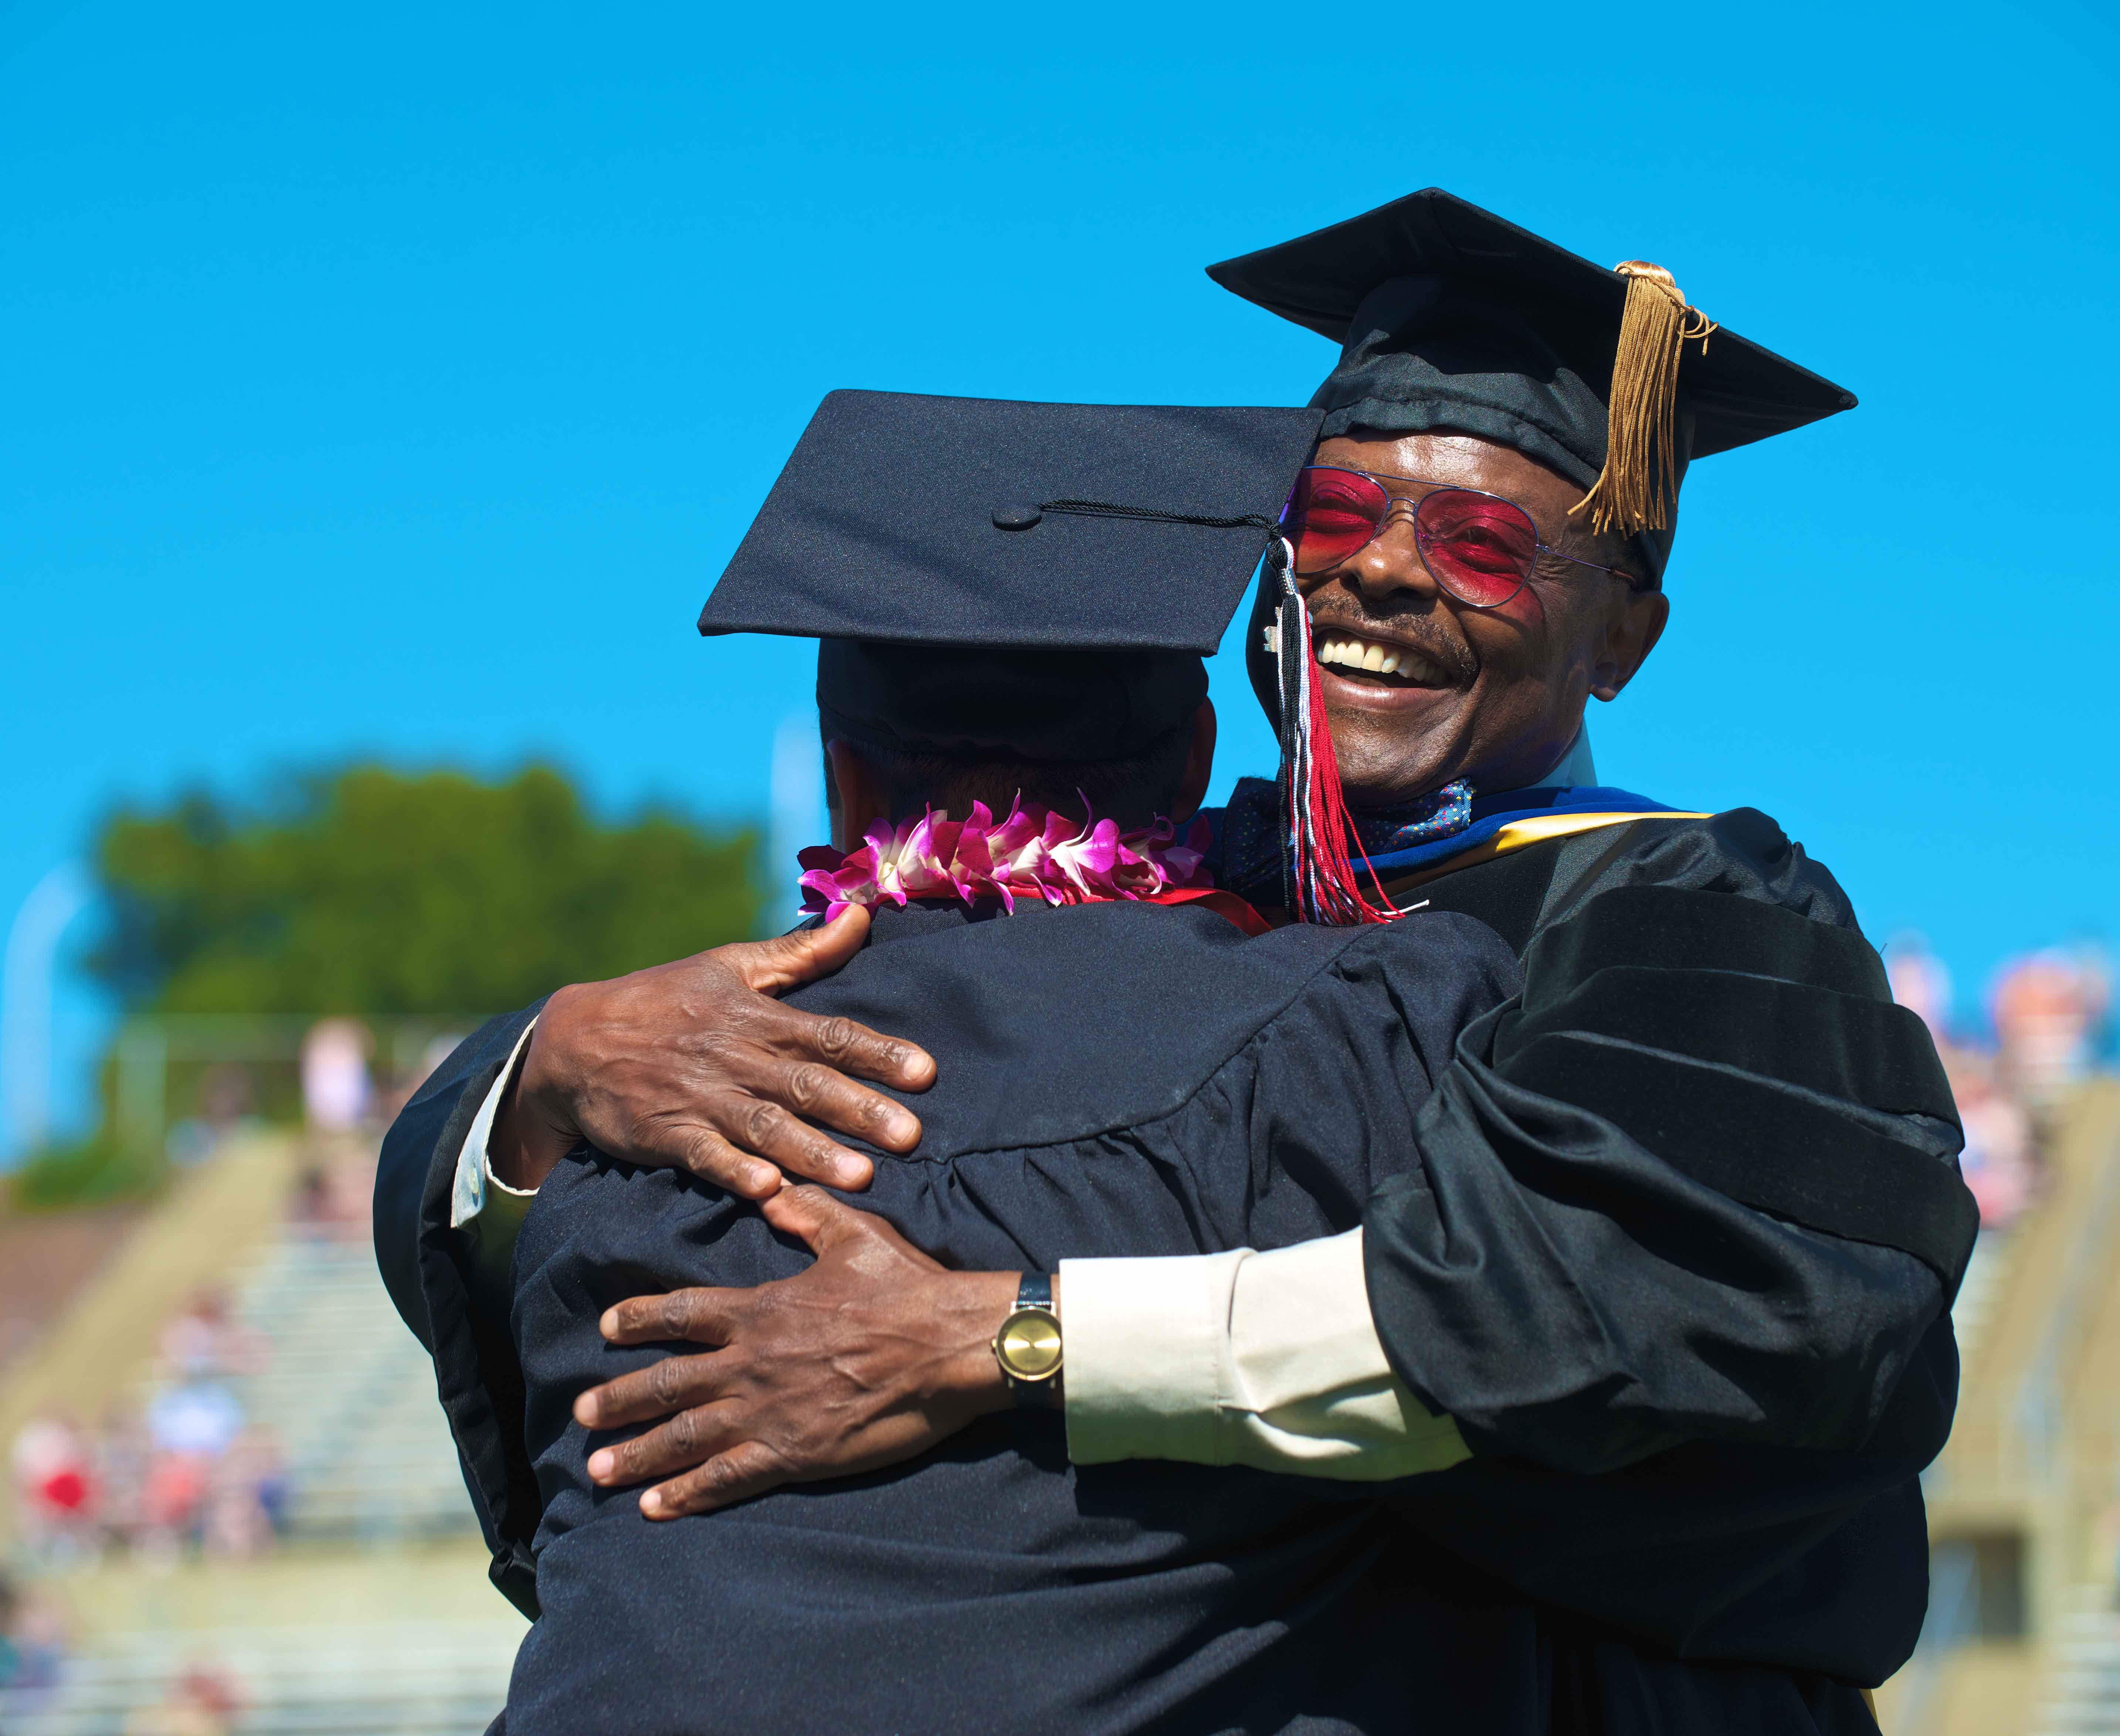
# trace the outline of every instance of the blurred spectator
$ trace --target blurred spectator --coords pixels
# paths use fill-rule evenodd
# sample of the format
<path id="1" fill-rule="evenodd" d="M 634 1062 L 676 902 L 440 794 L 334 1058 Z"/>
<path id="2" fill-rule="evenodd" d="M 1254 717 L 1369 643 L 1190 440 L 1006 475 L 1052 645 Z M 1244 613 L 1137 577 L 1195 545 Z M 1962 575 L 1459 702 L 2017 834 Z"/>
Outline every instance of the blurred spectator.
<path id="1" fill-rule="evenodd" d="M 2006 965 L 1998 975 L 1991 997 L 1991 1014 L 1999 1042 L 2003 1077 L 2013 1091 L 2038 1112 L 2051 1108 L 2089 1071 L 2111 996 L 2111 968 L 2102 955 L 2090 948 L 2044 950 Z"/>
<path id="2" fill-rule="evenodd" d="M 187 1307 L 165 1326 L 160 1341 L 161 1362 L 166 1372 L 180 1381 L 256 1373 L 263 1367 L 269 1351 L 261 1334 L 230 1316 L 224 1296 L 210 1288 L 197 1293 Z"/>
<path id="3" fill-rule="evenodd" d="M 209 1556 L 237 1560 L 255 1558 L 270 1548 L 286 1501 L 284 1468 L 277 1441 L 267 1430 L 253 1427 L 243 1429 L 211 1469 L 207 1487 L 201 1530 L 202 1551 Z"/>
<path id="4" fill-rule="evenodd" d="M 171 1562 L 193 1544 L 209 1556 L 245 1560 L 269 1551 L 286 1520 L 290 1492 L 284 1452 L 272 1431 L 248 1423 L 233 1392 L 215 1380 L 196 1380 L 165 1387 L 151 1399 L 143 1415 L 119 1412 L 91 1439 L 50 1418 L 26 1427 L 16 1447 L 17 1495 L 26 1542 L 44 1559 L 73 1560 L 114 1546 L 147 1560 Z"/>
<path id="5" fill-rule="evenodd" d="M 127 1407 L 114 1411 L 107 1419 L 95 1446 L 100 1497 L 100 1518 L 105 1537 L 114 1543 L 127 1544 L 142 1534 L 146 1525 L 146 1492 L 153 1454 L 143 1419 L 133 1408 Z"/>
<path id="6" fill-rule="evenodd" d="M 463 1039 L 466 1033 L 459 1031 L 445 1033 L 430 1039 L 411 1065 L 397 1070 L 378 1108 L 377 1121 L 386 1123 L 393 1120 Z"/>
<path id="7" fill-rule="evenodd" d="M 302 1176 L 290 1209 L 291 1219 L 306 1241 L 365 1242 L 370 1233 L 374 1168 L 374 1160 L 342 1158 L 328 1164 L 312 1165 Z"/>
<path id="8" fill-rule="evenodd" d="M 305 1040 L 300 1065 L 305 1118 L 311 1127 L 326 1132 L 346 1132 L 360 1127 L 369 1109 L 370 1096 L 369 1061 L 371 1037 L 365 1026 L 353 1019 L 329 1018 L 313 1026 Z"/>
<path id="9" fill-rule="evenodd" d="M 1918 1014 L 1941 1048 L 1950 1044 L 1951 977 L 1941 960 L 1930 950 L 1924 935 L 1909 931 L 1894 936 L 1886 948 L 1886 968 L 1894 1000 Z"/>
<path id="10" fill-rule="evenodd" d="M 270 1548 L 286 1520 L 291 1496 L 285 1455 L 275 1434 L 247 1421 L 238 1383 L 265 1367 L 272 1345 L 263 1334 L 235 1316 L 219 1292 L 202 1292 L 164 1326 L 160 1342 L 160 1384 L 142 1409 L 119 1406 L 92 1432 L 57 1417 L 36 1418 L 22 1428 L 12 1446 L 15 1499 L 23 1542 L 35 1557 L 67 1562 L 114 1548 L 146 1559 L 170 1562 L 191 1547 L 221 1558 L 249 1559 Z"/>
<path id="11" fill-rule="evenodd" d="M 198 1381 L 164 1389 L 151 1399 L 146 1411 L 151 1442 L 157 1455 L 185 1456 L 207 1461 L 218 1458 L 231 1444 L 244 1424 L 243 1412 L 232 1394 L 218 1382 Z"/>
<path id="12" fill-rule="evenodd" d="M 177 1675 L 157 1704 L 136 1710 L 123 1724 L 124 1736 L 231 1736 L 245 1710 L 244 1696 L 232 1676 L 225 1669 L 195 1663 Z"/>
<path id="13" fill-rule="evenodd" d="M 331 1191 L 330 1180 L 325 1169 L 312 1164 L 303 1171 L 288 1211 L 291 1224 L 307 1239 L 319 1239 L 327 1229 Z"/>
<path id="14" fill-rule="evenodd" d="M 165 1326 L 160 1342 L 161 1384 L 141 1412 L 119 1409 L 91 1436 L 55 1418 L 37 1418 L 22 1430 L 12 1450 L 17 1502 L 26 1542 L 44 1558 L 72 1559 L 113 1546 L 167 1562 L 193 1544 L 208 1554 L 240 1560 L 269 1549 L 286 1515 L 288 1489 L 284 1455 L 272 1432 L 249 1424 L 232 1382 L 263 1369 L 271 1347 L 262 1334 L 232 1316 L 218 1293 L 203 1292 Z"/>
<path id="15" fill-rule="evenodd" d="M 2031 1118 L 2024 1106 L 1997 1088 L 1992 1061 L 1960 1051 L 1949 1070 L 1965 1140 L 1960 1161 L 1962 1172 L 1978 1203 L 1983 1227 L 1999 1228 L 2011 1223 L 2034 1199 L 2039 1178 Z"/>
<path id="16" fill-rule="evenodd" d="M 16 1710 L 35 1710 L 38 1701 L 57 1686 L 65 1659 L 65 1628 L 56 1607 L 22 1590 L 13 1580 L 0 1573 L 0 1688 L 9 1692 Z"/>
<path id="17" fill-rule="evenodd" d="M 256 1091 L 250 1070 L 236 1063 L 220 1063 L 208 1069 L 199 1083 L 198 1113 L 178 1121 L 170 1132 L 165 1148 L 171 1161 L 184 1167 L 210 1158 L 231 1135 L 259 1124 L 254 1113 Z"/>
<path id="18" fill-rule="evenodd" d="M 142 1530 L 137 1540 L 154 1556 L 168 1557 L 198 1534 L 217 1462 L 237 1437 L 244 1421 L 240 1408 L 227 1389 L 210 1381 L 198 1381 L 159 1391 L 147 1405 L 146 1423 L 152 1451 L 142 1498 Z"/>
<path id="19" fill-rule="evenodd" d="M 42 1556 L 65 1559 L 94 1552 L 96 1510 L 94 1468 L 88 1445 L 69 1423 L 55 1417 L 30 1419 L 18 1432 L 12 1451 L 18 1510 L 26 1543 Z"/>

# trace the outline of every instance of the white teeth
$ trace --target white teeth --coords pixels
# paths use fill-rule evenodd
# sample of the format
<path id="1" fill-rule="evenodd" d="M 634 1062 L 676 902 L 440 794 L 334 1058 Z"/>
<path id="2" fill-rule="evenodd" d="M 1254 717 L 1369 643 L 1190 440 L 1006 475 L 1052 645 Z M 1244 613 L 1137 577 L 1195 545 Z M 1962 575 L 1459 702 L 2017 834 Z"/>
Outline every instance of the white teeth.
<path id="1" fill-rule="evenodd" d="M 1392 648 L 1345 637 L 1320 638 L 1318 642 L 1317 661 L 1322 665 L 1337 665 L 1368 672 L 1402 675 L 1411 680 L 1434 682 L 1441 680 L 1435 664 L 1410 648 Z"/>

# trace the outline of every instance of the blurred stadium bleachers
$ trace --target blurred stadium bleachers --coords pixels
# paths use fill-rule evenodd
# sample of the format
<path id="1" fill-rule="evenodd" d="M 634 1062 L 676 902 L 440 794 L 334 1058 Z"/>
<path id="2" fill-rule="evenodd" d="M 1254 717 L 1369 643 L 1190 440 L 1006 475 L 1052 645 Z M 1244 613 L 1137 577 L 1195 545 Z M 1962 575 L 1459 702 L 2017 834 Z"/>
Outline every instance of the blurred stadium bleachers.
<path id="1" fill-rule="evenodd" d="M 21 1589 L 45 1608 L 55 1643 L 0 1691 L 1 1736 L 475 1736 L 499 1711 L 524 1622 L 486 1582 L 485 1558 L 424 1352 L 398 1317 L 378 1277 L 364 1227 L 350 1211 L 321 1223 L 299 1209 L 315 1172 L 287 1142 L 263 1142 L 215 1160 L 244 1170 L 245 1189 L 269 1188 L 281 1209 L 255 1210 L 251 1224 L 229 1223 L 227 1177 L 201 1172 L 141 1225 L 142 1259 L 115 1262 L 73 1305 L 93 1320 L 131 1319 L 158 1270 L 165 1303 L 206 1269 L 221 1298 L 216 1329 L 231 1348 L 205 1354 L 209 1367 L 174 1366 L 171 1330 L 109 1346 L 105 1376 L 119 1414 L 150 1417 L 170 1393 L 207 1392 L 241 1420 L 241 1440 L 272 1441 L 271 1525 L 258 1544 L 216 1554 L 208 1520 L 193 1519 L 180 1534 L 140 1526 L 108 1488 L 72 1530 L 39 1533 L 17 1513 L 16 1555 L 30 1565 Z M 95 1414 L 94 1393 L 76 1371 L 68 1395 L 78 1413 Z M 358 1197 L 367 1168 L 355 1152 L 347 1194 Z M 67 1355 L 81 1360 L 82 1330 L 75 1329 Z M 219 1250 L 198 1250 L 200 1236 L 223 1237 Z M 198 1355 L 197 1332 L 176 1342 Z M 94 1476 L 109 1480 L 107 1453 Z"/>

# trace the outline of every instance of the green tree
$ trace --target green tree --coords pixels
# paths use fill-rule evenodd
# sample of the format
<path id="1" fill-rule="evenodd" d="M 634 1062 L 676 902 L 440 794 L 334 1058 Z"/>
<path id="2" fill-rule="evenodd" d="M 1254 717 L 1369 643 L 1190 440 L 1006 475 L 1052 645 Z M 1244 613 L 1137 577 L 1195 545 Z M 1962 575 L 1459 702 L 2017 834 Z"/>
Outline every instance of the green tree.
<path id="1" fill-rule="evenodd" d="M 448 772 L 409 775 L 370 764 L 301 781 L 289 798 L 261 811 L 202 791 L 160 810 L 121 809 L 102 828 L 95 853 L 113 923 L 90 968 L 134 1012 L 403 1015 L 486 1014 L 518 1006 L 566 982 L 607 977 L 750 935 L 762 903 L 751 871 L 757 841 L 749 831 L 713 833 L 662 810 L 614 826 L 597 822 L 561 773 L 537 765 L 498 783 Z"/>

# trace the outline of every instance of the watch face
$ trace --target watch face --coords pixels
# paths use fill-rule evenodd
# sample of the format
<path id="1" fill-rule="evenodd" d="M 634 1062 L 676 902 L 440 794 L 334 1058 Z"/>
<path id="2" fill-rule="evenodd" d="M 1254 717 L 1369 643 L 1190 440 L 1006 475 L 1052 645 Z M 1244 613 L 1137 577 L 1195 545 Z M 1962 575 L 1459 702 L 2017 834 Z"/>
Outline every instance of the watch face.
<path id="1" fill-rule="evenodd" d="M 1041 1308 L 1020 1309 L 1005 1321 L 997 1339 L 997 1351 L 1006 1371 L 1019 1381 L 1044 1381 L 1057 1374 L 1062 1364 L 1062 1341 L 1059 1321 L 1054 1315 Z"/>

